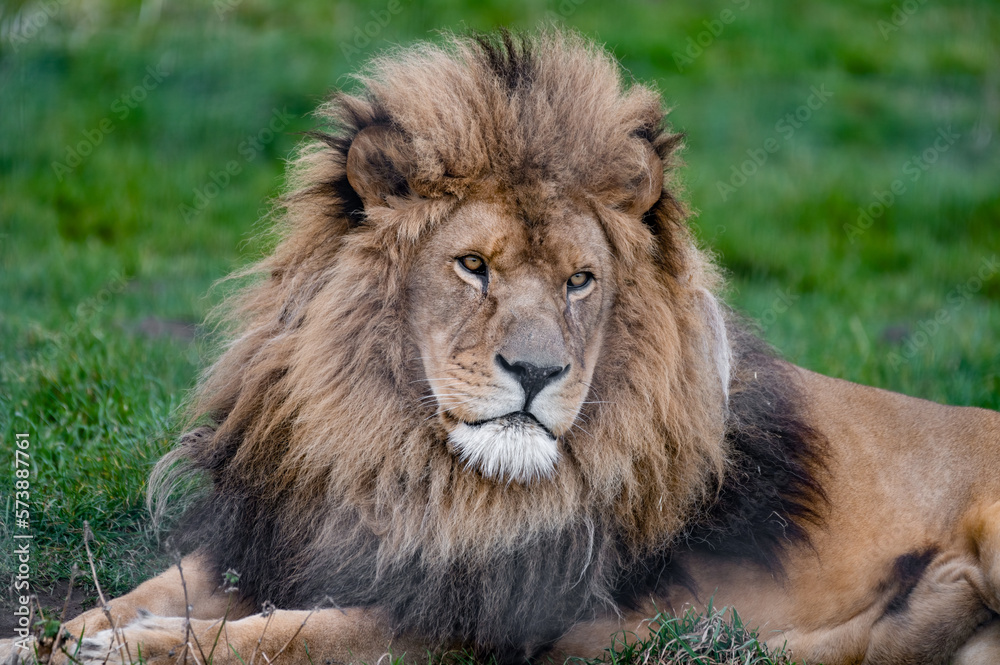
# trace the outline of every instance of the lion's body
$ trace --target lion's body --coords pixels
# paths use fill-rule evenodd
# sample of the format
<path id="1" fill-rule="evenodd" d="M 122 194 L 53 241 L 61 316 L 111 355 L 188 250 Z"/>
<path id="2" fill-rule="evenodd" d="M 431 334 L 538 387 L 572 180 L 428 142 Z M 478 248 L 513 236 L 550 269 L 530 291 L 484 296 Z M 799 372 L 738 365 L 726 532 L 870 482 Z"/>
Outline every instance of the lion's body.
<path id="1" fill-rule="evenodd" d="M 450 50 L 423 45 L 376 61 L 359 97 L 338 96 L 324 111 L 338 126 L 304 149 L 285 202 L 285 238 L 232 308 L 233 341 L 205 377 L 192 410 L 201 423 L 159 467 L 152 486 L 167 495 L 177 475 L 192 471 L 209 481 L 210 491 L 189 513 L 183 529 L 198 552 L 187 559 L 194 635 L 208 641 L 227 606 L 226 640 L 245 657 L 267 625 L 262 650 L 283 662 L 319 661 L 376 660 L 388 648 L 417 655 L 429 648 L 468 647 L 508 662 L 550 655 L 597 655 L 619 629 L 635 630 L 654 609 L 731 605 L 770 642 L 788 644 L 795 656 L 832 663 L 943 663 L 965 644 L 964 664 L 980 652 L 1000 658 L 997 621 L 1000 567 L 1000 415 L 946 407 L 818 376 L 780 362 L 718 303 L 716 270 L 692 240 L 682 208 L 663 179 L 679 139 L 665 131 L 659 97 L 640 85 L 623 86 L 617 66 L 606 54 L 573 36 L 548 34 L 531 41 L 454 39 Z M 112 604 L 112 617 L 124 625 L 155 597 L 155 612 L 183 616 L 185 603 L 170 572 Z M 124 631 L 156 663 L 184 638 L 183 621 L 143 616 Z M 236 606 L 210 582 L 230 567 L 241 574 Z M 86 655 L 100 661 L 111 637 L 105 631 L 86 641 Z M 69 626 L 91 632 L 108 627 L 103 616 L 89 613 Z M 252 614 L 266 600 L 280 608 L 270 617 Z M 216 663 L 237 661 L 227 649 L 214 655 Z"/>
<path id="2" fill-rule="evenodd" d="M 831 443 L 824 486 L 829 504 L 821 527 L 808 529 L 811 547 L 792 550 L 783 558 L 787 577 L 779 580 L 759 569 L 698 554 L 690 559 L 690 569 L 704 591 L 712 584 L 718 587 L 714 602 L 738 607 L 773 644 L 786 642 L 797 653 L 813 662 L 921 663 L 951 662 L 949 657 L 985 621 L 996 623 L 1000 534 L 1000 453 L 1000 415 L 987 411 L 943 406 L 802 371 L 809 423 Z M 994 641 L 988 660 L 971 662 L 995 662 L 1000 655 L 1000 642 Z"/>
<path id="3" fill-rule="evenodd" d="M 703 610 L 707 602 L 736 608 L 746 623 L 759 627 L 761 637 L 774 646 L 787 645 L 794 657 L 825 663 L 937 663 L 982 664 L 1000 662 L 1000 626 L 996 617 L 1000 576 L 1000 414 L 985 410 L 945 406 L 798 370 L 810 425 L 830 442 L 822 481 L 827 500 L 821 525 L 807 525 L 809 545 L 787 549 L 782 557 L 783 574 L 737 557 L 715 554 L 697 546 L 680 554 L 678 564 L 687 571 L 693 584 L 677 585 L 657 599 L 660 608 L 679 613 L 689 604 Z M 607 629 L 581 628 L 571 635 L 568 652 L 576 651 Z"/>

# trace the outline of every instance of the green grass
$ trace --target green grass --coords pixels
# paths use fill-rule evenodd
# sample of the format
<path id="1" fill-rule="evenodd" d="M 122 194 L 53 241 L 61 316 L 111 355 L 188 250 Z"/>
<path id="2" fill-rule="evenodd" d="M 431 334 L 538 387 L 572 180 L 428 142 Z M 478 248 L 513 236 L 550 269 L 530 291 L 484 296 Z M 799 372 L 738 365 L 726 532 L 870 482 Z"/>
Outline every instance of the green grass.
<path id="1" fill-rule="evenodd" d="M 746 627 L 736 612 L 712 608 L 711 603 L 702 615 L 688 610 L 683 616 L 673 616 L 662 613 L 650 619 L 650 634 L 643 638 L 623 633 L 618 635 L 608 652 L 606 660 L 613 665 L 637 663 L 654 663 L 658 665 L 681 665 L 692 663 L 700 665 L 784 665 L 791 662 L 783 648 L 769 649 L 759 642 L 757 631 Z"/>
<path id="2" fill-rule="evenodd" d="M 689 610 L 681 616 L 660 613 L 648 620 L 648 633 L 641 636 L 631 632 L 621 632 L 614 636 L 602 662 L 617 665 L 642 664 L 647 665 L 787 665 L 792 662 L 783 647 L 769 649 L 758 641 L 758 631 L 746 627 L 736 611 L 713 608 L 710 602 L 704 613 L 700 614 Z M 442 653 L 429 659 L 429 665 L 480 665 L 476 657 L 467 651 Z M 574 659 L 566 662 L 588 663 Z M 488 665 L 496 665 L 492 660 Z"/>
<path id="3" fill-rule="evenodd" d="M 698 212 L 693 224 L 730 274 L 729 300 L 764 323 L 766 337 L 794 362 L 824 373 L 949 403 L 1000 407 L 1000 270 L 987 268 L 1000 252 L 1000 93 L 998 87 L 1000 12 L 987 0 L 923 4 L 893 31 L 893 0 L 801 5 L 794 2 L 618 3 L 612 8 L 597 2 L 407 2 L 364 44 L 356 31 L 390 5 L 383 1 L 340 3 L 249 0 L 211 3 L 104 0 L 63 4 L 5 3 L 0 10 L 0 431 L 11 472 L 0 477 L 0 568 L 12 570 L 14 434 L 30 434 L 33 576 L 41 588 L 64 579 L 81 556 L 84 519 L 95 531 L 100 582 L 111 595 L 125 591 L 166 562 L 146 526 L 142 500 L 148 468 L 176 436 L 176 410 L 211 353 L 211 338 L 187 333 L 222 296 L 210 284 L 263 252 L 258 221 L 280 188 L 285 158 L 313 122 L 308 113 L 370 55 L 391 44 L 434 37 L 438 29 L 529 27 L 554 16 L 608 44 L 636 77 L 656 84 L 672 107 L 671 122 L 687 134 L 685 197 Z M 903 192 L 859 234 L 858 207 L 869 207 L 898 180 Z M 791 134 L 781 120 L 807 102 L 814 88 L 833 93 Z M 957 135 L 926 170 L 906 166 L 948 128 Z M 737 188 L 732 173 L 766 145 L 779 147 Z M 278 113 L 282 130 L 249 149 L 243 142 L 259 133 Z M 239 170 L 216 192 L 212 186 L 231 161 Z M 28 36 L 18 16 L 41 26 Z M 708 45 L 686 54 L 690 39 Z"/>

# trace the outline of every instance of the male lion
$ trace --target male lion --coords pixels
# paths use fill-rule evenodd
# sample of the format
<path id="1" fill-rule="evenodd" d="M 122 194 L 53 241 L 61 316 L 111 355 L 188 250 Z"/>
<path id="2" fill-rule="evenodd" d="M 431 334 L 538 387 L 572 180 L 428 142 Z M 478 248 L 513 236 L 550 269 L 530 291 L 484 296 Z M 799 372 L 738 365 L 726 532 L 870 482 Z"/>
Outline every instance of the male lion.
<path id="1" fill-rule="evenodd" d="M 86 634 L 77 657 L 85 663 L 126 661 L 141 652 L 147 663 L 200 662 L 222 628 L 214 663 L 237 663 L 260 651 L 274 663 L 376 661 L 388 650 L 418 661 L 430 649 L 467 647 L 503 661 L 599 655 L 617 630 L 639 631 L 657 609 L 731 605 L 772 644 L 787 644 L 795 658 L 827 663 L 997 663 L 1000 655 L 1000 414 L 948 407 L 820 376 L 777 360 L 716 298 L 719 273 L 693 240 L 665 173 L 680 139 L 666 130 L 659 97 L 646 86 L 625 84 L 613 58 L 576 36 L 554 32 L 532 37 L 453 37 L 442 47 L 422 44 L 373 61 L 359 96 L 338 95 L 321 111 L 334 128 L 315 133 L 295 165 L 285 205 L 283 240 L 232 309 L 233 340 L 202 382 L 193 409 L 199 424 L 157 468 L 151 487 L 162 495 L 192 472 L 210 480 L 210 489 L 184 523 L 196 549 L 183 562 L 184 586 L 176 568 L 66 626 L 73 635 Z M 234 604 L 219 584 L 226 569 L 240 572 L 238 596 Z"/>

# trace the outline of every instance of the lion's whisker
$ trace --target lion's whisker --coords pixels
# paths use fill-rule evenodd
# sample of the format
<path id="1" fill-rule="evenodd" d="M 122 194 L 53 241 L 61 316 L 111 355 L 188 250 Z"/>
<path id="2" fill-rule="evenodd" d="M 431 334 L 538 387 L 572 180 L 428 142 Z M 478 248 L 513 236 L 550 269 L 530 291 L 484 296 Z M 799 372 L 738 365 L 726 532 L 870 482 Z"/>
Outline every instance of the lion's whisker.
<path id="1" fill-rule="evenodd" d="M 420 398 L 420 402 L 427 402 L 437 400 L 453 399 L 457 397 L 473 397 L 468 395 L 462 394 L 448 393 L 437 395 L 433 394 L 429 395 Z"/>
<path id="2" fill-rule="evenodd" d="M 439 408 L 430 416 L 428 418 L 439 415 L 452 408 L 472 402 L 478 401 L 478 398 L 474 397 L 470 397 L 469 399 L 461 400 L 454 400 L 439 404 Z"/>
<path id="3" fill-rule="evenodd" d="M 446 403 L 441 403 L 439 413 L 454 407 L 476 401 L 476 397 L 464 400 L 458 401 L 453 401 Z"/>
<path id="4" fill-rule="evenodd" d="M 443 400 L 470 397 L 464 394 L 456 393 L 445 393 L 447 394 L 435 395 L 428 395 L 420 398 L 420 402 L 429 402 L 437 400 Z"/>
<path id="5" fill-rule="evenodd" d="M 440 395 L 433 395 L 421 398 L 421 401 L 430 401 L 434 399 L 441 401 L 461 399 L 466 401 L 478 399 L 476 396 L 463 393 L 447 393 Z"/>
<path id="6" fill-rule="evenodd" d="M 431 419 L 444 413 L 452 406 L 458 406 L 456 405 L 451 405 L 448 407 L 444 407 L 440 408 L 423 420 L 422 422 L 426 422 L 426 421 Z"/>

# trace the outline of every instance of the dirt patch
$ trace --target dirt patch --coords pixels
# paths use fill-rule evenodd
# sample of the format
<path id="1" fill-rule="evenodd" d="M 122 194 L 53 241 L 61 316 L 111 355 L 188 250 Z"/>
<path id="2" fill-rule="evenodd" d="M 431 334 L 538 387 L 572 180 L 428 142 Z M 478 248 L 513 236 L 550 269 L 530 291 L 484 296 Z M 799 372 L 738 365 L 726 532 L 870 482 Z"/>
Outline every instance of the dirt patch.
<path id="1" fill-rule="evenodd" d="M 136 330 L 139 334 L 151 338 L 157 338 L 168 337 L 183 341 L 191 341 L 195 339 L 197 331 L 197 324 L 190 321 L 163 319 L 150 315 L 137 324 Z"/>
<path id="2" fill-rule="evenodd" d="M 68 588 L 68 580 L 62 580 L 49 589 L 38 589 L 32 590 L 47 618 L 59 618 L 66 600 Z M 14 611 L 17 607 L 15 596 L 9 595 L 0 601 L 0 639 L 14 636 L 14 631 L 18 624 Z M 90 593 L 75 584 L 67 609 L 65 619 L 68 620 L 75 617 L 87 609 L 96 606 L 98 600 Z M 36 617 L 38 612 L 38 606 L 34 606 Z"/>

